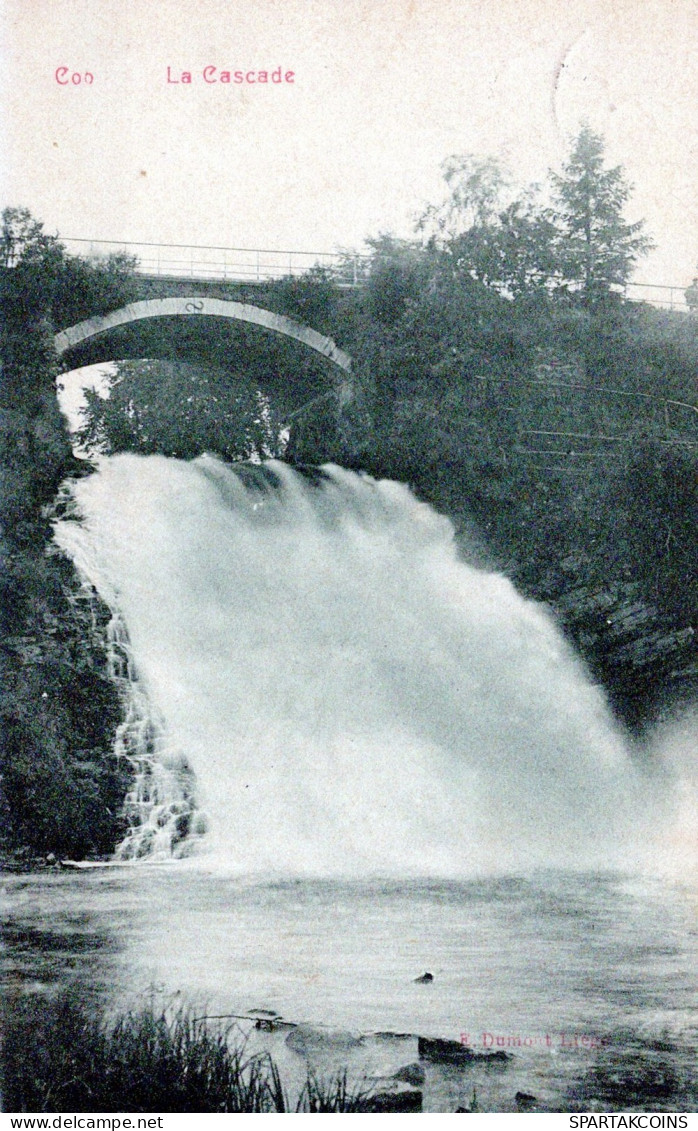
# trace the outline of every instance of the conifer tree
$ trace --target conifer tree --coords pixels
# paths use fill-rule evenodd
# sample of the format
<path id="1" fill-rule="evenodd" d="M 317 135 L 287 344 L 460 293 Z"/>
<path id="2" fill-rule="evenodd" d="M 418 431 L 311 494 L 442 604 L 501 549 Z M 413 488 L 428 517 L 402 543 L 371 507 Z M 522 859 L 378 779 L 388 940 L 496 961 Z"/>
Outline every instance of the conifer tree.
<path id="1" fill-rule="evenodd" d="M 557 249 L 557 263 L 562 281 L 583 292 L 585 300 L 592 301 L 608 293 L 614 285 L 623 287 L 628 280 L 636 260 L 653 246 L 651 240 L 641 233 L 645 222 L 625 223 L 623 209 L 631 194 L 631 187 L 625 179 L 620 167 L 604 168 L 604 140 L 585 123 L 574 143 L 570 157 L 561 175 L 551 174 L 556 203 Z"/>

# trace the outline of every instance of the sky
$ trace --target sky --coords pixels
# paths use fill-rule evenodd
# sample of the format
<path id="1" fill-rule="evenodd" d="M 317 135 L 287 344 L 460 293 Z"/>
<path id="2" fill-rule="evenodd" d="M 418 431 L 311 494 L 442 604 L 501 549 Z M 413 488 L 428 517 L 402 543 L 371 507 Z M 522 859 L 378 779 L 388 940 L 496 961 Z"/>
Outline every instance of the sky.
<path id="1" fill-rule="evenodd" d="M 2 203 L 28 207 L 50 232 L 77 238 L 312 250 L 358 247 L 381 231 L 408 237 L 419 212 L 445 194 L 440 165 L 451 154 L 495 155 L 508 165 L 517 184 L 543 180 L 549 168 L 559 169 L 583 118 L 605 137 L 609 164 L 621 164 L 635 191 L 626 212 L 628 220 L 644 218 L 657 247 L 634 275 L 638 281 L 685 286 L 698 271 L 698 6 L 694 0 L 145 0 L 3 0 L 2 118 Z M 203 81 L 205 66 L 226 70 L 293 72 L 293 82 L 237 85 Z M 67 76 L 93 74 L 93 83 L 57 82 L 57 67 Z M 189 70 L 192 83 L 167 82 L 172 79 Z"/>

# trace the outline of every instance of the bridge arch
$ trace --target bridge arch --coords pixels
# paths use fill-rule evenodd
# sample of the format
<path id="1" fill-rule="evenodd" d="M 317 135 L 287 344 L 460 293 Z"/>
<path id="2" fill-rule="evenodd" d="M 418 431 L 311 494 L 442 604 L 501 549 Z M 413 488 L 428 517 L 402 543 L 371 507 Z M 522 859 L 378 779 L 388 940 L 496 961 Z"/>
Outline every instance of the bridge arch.
<path id="1" fill-rule="evenodd" d="M 251 304 L 219 299 L 201 295 L 192 295 L 143 300 L 131 303 L 115 311 L 86 320 L 55 334 L 54 345 L 59 356 L 66 354 L 80 345 L 115 328 L 148 319 L 179 317 L 217 317 L 255 325 L 299 341 L 326 358 L 346 374 L 351 372 L 352 358 L 339 348 L 333 340 L 286 316 Z"/>

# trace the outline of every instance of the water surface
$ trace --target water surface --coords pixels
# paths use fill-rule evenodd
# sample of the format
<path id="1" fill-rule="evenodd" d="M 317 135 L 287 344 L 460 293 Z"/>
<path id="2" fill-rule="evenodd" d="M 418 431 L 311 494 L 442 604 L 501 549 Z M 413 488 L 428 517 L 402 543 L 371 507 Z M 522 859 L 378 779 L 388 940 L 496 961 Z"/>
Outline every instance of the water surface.
<path id="1" fill-rule="evenodd" d="M 174 1003 L 181 999 L 205 1015 L 242 1014 L 259 1008 L 274 1011 L 299 1027 L 265 1035 L 240 1022 L 255 1047 L 269 1047 L 291 1081 L 310 1063 L 325 1073 L 342 1064 L 358 1075 L 381 1076 L 417 1059 L 417 1035 L 469 1041 L 475 1049 L 505 1047 L 514 1054 L 509 1066 L 440 1067 L 426 1064 L 425 1108 L 447 1111 L 470 1101 L 475 1086 L 483 1110 L 513 1110 L 516 1091 L 531 1093 L 549 1110 L 697 1110 L 694 1071 L 698 1041 L 698 892 L 677 882 L 603 874 L 536 873 L 530 876 L 447 881 L 241 879 L 210 872 L 200 862 L 11 877 L 5 880 L 5 989 L 41 993 L 73 980 L 115 1009 L 152 1000 Z M 425 986 L 413 980 L 428 969 L 434 982 Z"/>

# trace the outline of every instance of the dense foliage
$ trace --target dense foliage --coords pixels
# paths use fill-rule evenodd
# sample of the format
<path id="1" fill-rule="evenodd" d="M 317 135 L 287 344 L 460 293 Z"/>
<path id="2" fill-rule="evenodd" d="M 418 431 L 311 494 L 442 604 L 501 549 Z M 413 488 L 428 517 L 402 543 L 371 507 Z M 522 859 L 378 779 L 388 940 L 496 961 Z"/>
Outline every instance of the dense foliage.
<path id="1" fill-rule="evenodd" d="M 2 847 L 75 855 L 110 850 L 119 831 L 119 815 L 125 786 L 124 768 L 115 765 L 110 753 L 120 712 L 115 690 L 107 677 L 104 637 L 106 610 L 86 599 L 70 564 L 53 550 L 48 512 L 61 482 L 70 474 L 84 473 L 86 467 L 76 462 L 56 398 L 57 363 L 52 340 L 53 317 L 123 300 L 130 292 L 123 262 L 95 266 L 70 261 L 60 244 L 23 210 L 4 211 L 0 276 L 2 383 L 0 391 L 2 506 L 2 689 L 0 693 L 0 816 L 2 820 Z"/>
<path id="2" fill-rule="evenodd" d="M 282 421 L 277 419 L 267 398 L 244 377 L 223 370 L 177 362 L 146 360 L 118 362 L 106 379 L 106 387 L 99 391 L 86 390 L 85 424 L 78 432 L 78 442 L 92 452 L 112 453 L 127 451 L 149 454 L 157 453 L 182 459 L 194 458 L 203 452 L 212 451 L 232 460 L 271 457 L 281 454 L 282 443 L 280 436 Z"/>

